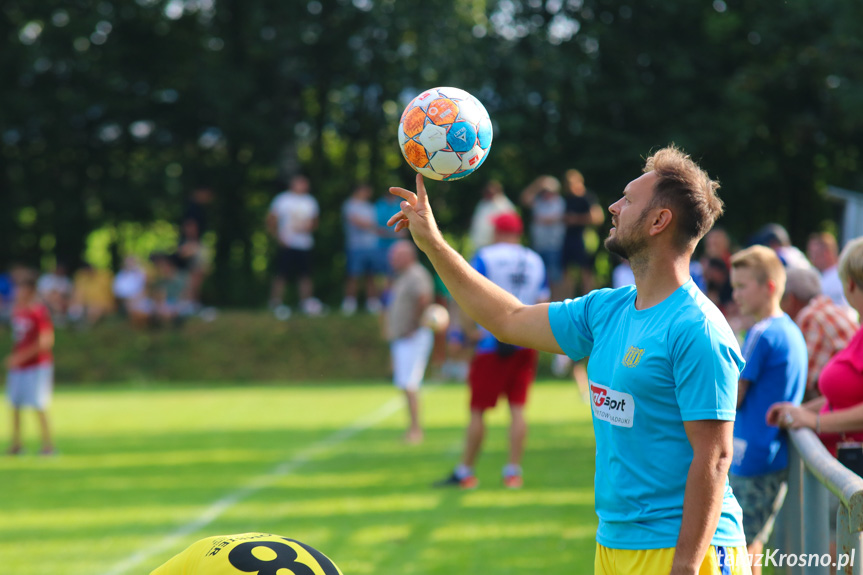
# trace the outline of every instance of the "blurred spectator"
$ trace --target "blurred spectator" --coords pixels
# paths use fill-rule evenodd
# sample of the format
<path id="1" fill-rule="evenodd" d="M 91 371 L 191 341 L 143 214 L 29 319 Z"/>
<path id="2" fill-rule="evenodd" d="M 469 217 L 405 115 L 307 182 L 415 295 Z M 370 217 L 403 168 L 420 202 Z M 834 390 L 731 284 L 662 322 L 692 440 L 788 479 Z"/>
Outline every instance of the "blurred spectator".
<path id="1" fill-rule="evenodd" d="M 72 293 L 72 283 L 68 275 L 68 271 L 65 265 L 61 263 L 57 263 L 53 272 L 49 272 L 42 275 L 37 282 L 37 290 L 40 297 L 46 305 L 54 318 L 54 323 L 58 325 L 62 324 L 67 315 Z"/>
<path id="2" fill-rule="evenodd" d="M 793 429 L 810 428 L 819 434 L 826 448 L 835 456 L 839 443 L 844 441 L 863 442 L 863 330 L 858 329 L 848 345 L 832 357 L 821 371 L 818 384 L 822 396 L 814 399 L 801 406 L 783 402 L 771 406 L 767 418 L 769 424 Z M 858 238 L 848 243 L 841 253 L 839 261 L 839 273 L 844 287 L 846 300 L 859 313 L 863 313 L 863 238 Z"/>
<path id="3" fill-rule="evenodd" d="M 478 482 L 473 468 L 480 454 L 485 433 L 484 413 L 495 407 L 500 397 L 506 396 L 510 409 L 509 448 L 508 458 L 502 474 L 505 488 L 519 488 L 523 485 L 521 464 L 527 433 L 527 425 L 524 413 L 529 391 L 535 378 L 538 355 L 538 351 L 499 342 L 487 329 L 479 328 L 476 348 L 468 376 L 471 391 L 470 404 L 470 419 L 460 462 L 449 476 L 434 485 L 441 487 L 475 488 Z M 521 245 L 523 226 L 521 218 L 516 213 L 504 213 L 494 219 L 494 243 L 478 251 L 471 262 L 474 269 L 528 306 L 548 300 L 549 290 L 542 261 L 537 253 Z"/>
<path id="4" fill-rule="evenodd" d="M 839 305 L 848 307 L 844 294 L 842 283 L 839 277 L 838 268 L 838 248 L 836 239 L 831 233 L 824 232 L 810 235 L 807 245 L 807 254 L 811 262 L 821 275 L 821 292 Z"/>
<path id="5" fill-rule="evenodd" d="M 188 287 L 188 274 L 179 267 L 177 257 L 162 253 L 155 253 L 150 256 L 156 273 L 152 288 L 154 317 L 157 321 L 171 324 L 178 325 L 184 316 L 188 315 L 191 309 L 185 298 Z"/>
<path id="6" fill-rule="evenodd" d="M 771 404 L 781 401 L 799 404 L 805 391 L 807 363 L 806 346 L 802 333 L 790 317 L 781 310 L 780 303 L 785 287 L 786 276 L 784 267 L 774 251 L 764 246 L 754 246 L 733 255 L 731 274 L 734 298 L 743 313 L 750 315 L 758 322 L 747 333 L 742 352 L 746 362 L 738 383 L 737 415 L 734 425 L 733 459 L 729 474 L 730 484 L 743 510 L 743 527 L 749 554 L 760 554 L 771 533 L 775 517 L 784 499 L 784 487 L 788 472 L 788 448 L 786 435 L 766 424 L 766 415 Z M 760 567 L 753 565 L 753 575 L 760 575 Z"/>
<path id="7" fill-rule="evenodd" d="M 768 410 L 767 421 L 771 425 L 792 429 L 807 428 L 814 430 L 830 453 L 840 458 L 841 443 L 857 443 L 856 447 L 849 447 L 858 452 L 863 441 L 863 330 L 858 329 L 846 347 L 835 354 L 822 369 L 818 381 L 818 388 L 822 396 L 814 398 L 799 406 L 786 402 L 775 404 Z M 863 238 L 857 238 L 846 245 L 839 257 L 839 273 L 844 289 L 844 294 L 849 304 L 858 314 L 863 313 Z M 835 518 L 839 503 L 838 498 L 830 496 L 831 535 L 836 532 Z"/>
<path id="8" fill-rule="evenodd" d="M 635 280 L 630 263 L 627 259 L 621 259 L 620 262 L 614 269 L 612 273 L 612 288 L 614 289 L 631 285 L 635 285 Z"/>
<path id="9" fill-rule="evenodd" d="M 311 196 L 309 180 L 303 174 L 292 177 L 290 189 L 277 195 L 272 202 L 266 221 L 268 232 L 279 242 L 275 265 L 275 276 L 272 283 L 270 306 L 281 320 L 290 315 L 290 308 L 284 304 L 284 293 L 287 281 L 296 279 L 298 284 L 300 310 L 307 315 L 319 315 L 324 311 L 320 301 L 314 297 L 312 275 L 312 252 L 314 244 L 313 232 L 318 227 L 319 211 L 318 202 Z"/>
<path id="10" fill-rule="evenodd" d="M 209 259 L 206 247 L 201 240 L 208 228 L 207 207 L 213 200 L 214 196 L 213 190 L 206 186 L 199 186 L 193 190 L 185 209 L 180 224 L 180 236 L 177 251 L 179 257 L 178 264 L 188 272 L 188 292 L 185 297 L 196 310 L 200 307 L 201 289 L 205 278 L 209 271 Z"/>
<path id="11" fill-rule="evenodd" d="M 36 410 L 40 425 L 42 445 L 41 455 L 54 455 L 54 449 L 47 412 L 51 399 L 53 383 L 53 357 L 54 333 L 50 315 L 46 307 L 39 301 L 36 288 L 37 276 L 35 271 L 21 269 L 14 274 L 15 294 L 12 315 L 13 339 L 13 351 L 5 360 L 8 371 L 7 394 L 12 410 L 12 435 L 8 454 L 15 455 L 22 453 L 21 424 L 21 409 L 30 407 Z"/>
<path id="12" fill-rule="evenodd" d="M 434 339 L 432 330 L 421 325 L 421 318 L 428 305 L 432 303 L 434 294 L 434 282 L 430 273 L 418 262 L 416 249 L 413 243 L 407 240 L 395 242 L 388 254 L 390 264 L 396 276 L 383 320 L 385 336 L 390 343 L 394 385 L 404 391 L 409 415 L 409 427 L 404 437 L 407 443 L 418 443 L 424 438 L 420 420 L 419 392 L 433 347 Z"/>
<path id="13" fill-rule="evenodd" d="M 378 292 L 377 277 L 386 272 L 379 254 L 379 240 L 377 230 L 377 218 L 375 208 L 371 201 L 372 189 L 368 184 L 360 184 L 355 187 L 351 196 L 342 206 L 342 219 L 345 237 L 347 261 L 347 274 L 344 297 L 341 308 L 344 315 L 351 315 L 356 312 L 357 304 L 358 282 L 363 277 L 365 286 L 366 309 L 371 313 L 379 313 L 382 307 Z"/>
<path id="14" fill-rule="evenodd" d="M 565 172 L 564 185 L 568 193 L 564 193 L 565 207 L 564 221 L 565 227 L 562 267 L 563 278 L 567 283 L 564 288 L 563 297 L 571 297 L 585 294 L 594 289 L 594 265 L 593 254 L 588 253 L 584 240 L 585 231 L 600 225 L 604 222 L 605 213 L 596 196 L 586 188 L 583 175 L 580 171 L 572 169 Z M 579 268 L 580 286 L 576 290 L 568 284 L 568 269 L 574 265 Z"/>
<path id="15" fill-rule="evenodd" d="M 10 318 L 14 294 L 14 286 L 10 272 L 0 272 L 0 321 L 4 322 Z"/>
<path id="16" fill-rule="evenodd" d="M 474 210 L 471 222 L 469 234 L 472 250 L 475 251 L 492 243 L 494 231 L 492 220 L 498 215 L 504 213 L 515 212 L 516 208 L 505 194 L 502 184 L 495 180 L 489 180 L 482 190 L 482 196 Z"/>
<path id="17" fill-rule="evenodd" d="M 758 244 L 769 247 L 775 251 L 786 268 L 807 268 L 812 266 L 803 252 L 791 244 L 790 237 L 786 229 L 779 224 L 771 223 L 764 226 L 756 232 L 750 241 L 750 245 Z"/>
<path id="18" fill-rule="evenodd" d="M 736 305 L 733 300 L 733 292 L 730 279 L 729 269 L 724 260 L 718 257 L 711 257 L 706 260 L 706 265 L 704 269 L 704 277 L 706 285 L 705 293 L 708 297 L 720 310 L 727 317 L 736 313 Z"/>
<path id="19" fill-rule="evenodd" d="M 810 269 L 788 269 L 785 293 L 781 302 L 782 309 L 792 317 L 800 328 L 806 341 L 808 353 L 807 400 L 818 396 L 818 380 L 825 365 L 835 354 L 846 347 L 858 329 L 858 325 L 847 307 L 837 305 L 832 299 L 822 293 L 822 284 L 817 271 Z"/>
<path id="20" fill-rule="evenodd" d="M 83 321 L 88 325 L 93 325 L 107 315 L 113 312 L 115 308 L 112 286 L 113 282 L 113 274 L 107 269 L 97 269 L 88 263 L 84 263 L 74 275 L 73 281 L 72 296 L 69 308 L 69 319 L 75 322 Z"/>
<path id="21" fill-rule="evenodd" d="M 148 297 L 148 280 L 146 271 L 141 265 L 137 258 L 133 256 L 127 256 L 124 260 L 123 268 L 119 271 L 114 280 L 113 287 L 113 292 L 122 309 L 135 326 L 142 327 L 146 324 L 152 312 L 152 303 Z"/>
<path id="22" fill-rule="evenodd" d="M 405 229 L 398 232 L 394 232 L 394 226 L 387 226 L 388 219 L 400 210 L 400 206 L 401 198 L 390 193 L 386 193 L 375 202 L 377 230 L 379 240 L 378 249 L 381 267 L 386 270 L 389 284 L 393 271 L 390 267 L 388 255 L 389 251 L 394 244 L 401 239 L 407 238 L 409 234 Z"/>
<path id="23" fill-rule="evenodd" d="M 558 299 L 561 295 L 563 272 L 562 268 L 563 256 L 563 245 L 566 228 L 564 221 L 566 204 L 560 193 L 560 182 L 552 176 L 545 175 L 537 178 L 522 191 L 520 199 L 522 205 L 531 210 L 531 224 L 530 228 L 531 246 L 542 258 L 547 274 L 547 279 L 552 292 L 552 300 Z"/>
<path id="24" fill-rule="evenodd" d="M 703 240 L 704 250 L 702 257 L 702 267 L 707 268 L 707 262 L 711 259 L 719 259 L 723 261 L 728 271 L 730 271 L 731 263 L 731 241 L 726 231 L 720 227 L 714 227 L 711 231 L 706 234 Z"/>

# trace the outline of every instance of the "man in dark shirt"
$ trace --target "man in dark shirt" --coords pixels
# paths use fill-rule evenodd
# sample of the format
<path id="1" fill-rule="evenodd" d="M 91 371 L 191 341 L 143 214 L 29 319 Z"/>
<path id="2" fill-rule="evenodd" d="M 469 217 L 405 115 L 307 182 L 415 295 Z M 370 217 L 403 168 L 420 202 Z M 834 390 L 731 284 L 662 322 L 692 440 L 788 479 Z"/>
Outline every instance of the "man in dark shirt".
<path id="1" fill-rule="evenodd" d="M 594 268 L 593 255 L 588 253 L 584 241 L 584 234 L 585 230 L 602 224 L 604 220 L 604 211 L 598 203 L 597 197 L 586 189 L 583 175 L 577 170 L 572 169 L 565 172 L 564 186 L 568 192 L 564 194 L 566 208 L 564 220 L 566 227 L 563 250 L 563 256 L 564 278 L 566 282 L 566 297 L 581 295 L 590 292 L 594 287 Z M 568 269 L 574 265 L 579 267 L 580 289 L 574 294 L 574 285 L 569 281 Z"/>

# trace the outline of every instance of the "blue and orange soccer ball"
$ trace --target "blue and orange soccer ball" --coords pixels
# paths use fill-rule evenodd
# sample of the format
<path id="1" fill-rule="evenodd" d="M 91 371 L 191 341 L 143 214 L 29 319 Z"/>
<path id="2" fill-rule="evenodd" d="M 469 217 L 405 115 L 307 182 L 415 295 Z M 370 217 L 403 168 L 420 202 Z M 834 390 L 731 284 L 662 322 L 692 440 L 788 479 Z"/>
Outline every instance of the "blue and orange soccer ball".
<path id="1" fill-rule="evenodd" d="M 475 171 L 486 160 L 492 141 L 492 125 L 487 111 L 480 101 L 466 91 L 451 87 L 438 87 L 424 91 L 410 102 L 402 114 L 398 130 L 399 142 L 403 156 L 411 167 L 424 176 L 436 180 L 455 180 L 463 178 Z"/>

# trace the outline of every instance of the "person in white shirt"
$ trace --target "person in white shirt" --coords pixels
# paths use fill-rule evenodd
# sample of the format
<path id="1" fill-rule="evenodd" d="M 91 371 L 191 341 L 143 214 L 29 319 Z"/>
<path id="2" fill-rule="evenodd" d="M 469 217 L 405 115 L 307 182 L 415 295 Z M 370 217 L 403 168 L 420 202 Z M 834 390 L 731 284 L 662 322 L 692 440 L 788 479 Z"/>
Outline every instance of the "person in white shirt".
<path id="1" fill-rule="evenodd" d="M 492 243 L 494 234 L 494 229 L 492 221 L 495 217 L 503 213 L 513 213 L 517 211 L 514 205 L 505 194 L 502 184 L 495 180 L 489 180 L 482 190 L 482 198 L 477 204 L 473 213 L 469 233 L 472 248 L 475 251 Z"/>
<path id="2" fill-rule="evenodd" d="M 487 330 L 480 327 L 476 336 L 477 343 L 468 378 L 470 386 L 470 419 L 461 460 L 450 476 L 434 484 L 439 487 L 452 486 L 464 488 L 474 488 L 479 484 L 473 469 L 480 452 L 485 434 L 484 412 L 495 407 L 500 396 L 506 396 L 510 409 L 510 448 L 507 463 L 503 468 L 502 479 L 505 487 L 516 489 L 522 486 L 521 462 L 527 433 L 527 425 L 524 414 L 529 390 L 535 378 L 538 352 L 534 349 L 509 345 L 498 340 Z M 549 292 L 545 266 L 540 254 L 520 244 L 523 227 L 522 219 L 516 213 L 504 213 L 494 219 L 494 243 L 479 250 L 470 264 L 474 269 L 527 306 L 548 300 Z"/>
<path id="3" fill-rule="evenodd" d="M 266 218 L 267 231 L 277 240 L 278 248 L 275 264 L 275 276 L 272 283 L 270 306 L 281 320 L 290 316 L 290 310 L 283 301 L 285 287 L 288 280 L 297 279 L 301 310 L 308 315 L 318 315 L 322 313 L 322 304 L 313 295 L 313 284 L 311 276 L 312 265 L 313 233 L 318 224 L 319 206 L 315 198 L 311 196 L 309 181 L 304 175 L 297 175 L 292 178 L 290 188 L 275 197 Z"/>

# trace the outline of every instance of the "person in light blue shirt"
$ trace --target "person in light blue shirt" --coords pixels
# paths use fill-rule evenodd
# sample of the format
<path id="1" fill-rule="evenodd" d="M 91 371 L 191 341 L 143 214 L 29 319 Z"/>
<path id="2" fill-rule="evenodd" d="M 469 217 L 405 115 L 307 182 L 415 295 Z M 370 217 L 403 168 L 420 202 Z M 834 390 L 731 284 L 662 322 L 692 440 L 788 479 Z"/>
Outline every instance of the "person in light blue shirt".
<path id="1" fill-rule="evenodd" d="M 799 406 L 805 391 L 808 368 L 808 352 L 804 337 L 797 325 L 780 307 L 786 281 L 786 271 L 778 255 L 771 248 L 756 245 L 739 252 L 731 258 L 731 281 L 734 299 L 742 313 L 754 317 L 757 322 L 747 333 L 743 348 L 746 365 L 740 377 L 734 433 L 734 451 L 730 477 L 731 485 L 743 508 L 743 522 L 749 553 L 756 556 L 761 554 L 771 532 L 776 515 L 784 499 L 783 485 L 787 479 L 788 449 L 786 433 L 775 426 L 767 426 L 766 415 L 771 405 L 778 402 L 789 402 Z M 753 564 L 753 575 L 760 573 L 760 566 Z"/>
<path id="2" fill-rule="evenodd" d="M 603 575 L 638 573 L 688 575 L 704 572 L 749 574 L 740 508 L 728 484 L 739 373 L 744 364 L 735 336 L 717 308 L 700 291 L 689 276 L 692 251 L 723 211 L 716 184 L 690 157 L 672 145 L 647 158 L 643 174 L 625 186 L 623 197 L 609 207 L 613 223 L 604 247 L 631 262 L 636 287 L 594 291 L 585 297 L 554 304 L 526 305 L 475 271 L 444 239 L 434 219 L 422 176 L 416 178 L 417 194 L 402 188 L 389 189 L 404 200 L 389 222 L 397 230 L 409 229 L 416 244 L 424 251 L 462 310 L 502 342 L 578 358 L 591 355 L 588 367 L 596 442 L 596 511 L 599 517 L 594 572 Z"/>

